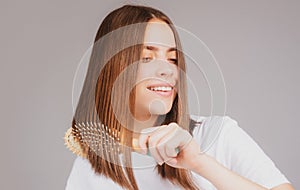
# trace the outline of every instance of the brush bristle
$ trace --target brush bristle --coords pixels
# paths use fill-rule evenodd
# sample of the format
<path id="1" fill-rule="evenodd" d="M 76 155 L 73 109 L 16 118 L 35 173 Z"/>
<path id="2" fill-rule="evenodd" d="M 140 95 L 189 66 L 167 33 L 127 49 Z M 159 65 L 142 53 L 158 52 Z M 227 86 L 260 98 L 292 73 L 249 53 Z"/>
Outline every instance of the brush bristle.
<path id="1" fill-rule="evenodd" d="M 64 139 L 65 144 L 68 149 L 76 155 L 79 156 L 84 157 L 84 155 L 81 148 L 80 149 L 80 145 L 78 141 L 74 137 L 72 133 L 72 128 L 69 128 L 65 134 Z"/>
<path id="2" fill-rule="evenodd" d="M 83 156 L 83 152 L 80 145 L 84 144 L 84 146 L 87 146 L 92 150 L 99 156 L 108 155 L 106 154 L 112 151 L 116 154 L 120 153 L 119 132 L 110 128 L 100 123 L 94 122 L 77 122 L 74 127 L 69 129 L 66 133 L 65 138 L 65 143 L 68 148 L 76 155 Z"/>

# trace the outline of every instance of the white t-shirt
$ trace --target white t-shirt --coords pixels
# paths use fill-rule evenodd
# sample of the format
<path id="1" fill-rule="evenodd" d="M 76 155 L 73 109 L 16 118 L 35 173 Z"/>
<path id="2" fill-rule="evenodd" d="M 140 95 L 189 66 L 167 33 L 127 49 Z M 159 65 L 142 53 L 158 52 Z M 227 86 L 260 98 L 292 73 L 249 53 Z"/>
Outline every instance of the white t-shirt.
<path id="1" fill-rule="evenodd" d="M 191 116 L 192 119 L 196 121 L 202 121 L 202 125 L 196 125 L 193 131 L 194 138 L 205 153 L 213 157 L 224 166 L 236 173 L 244 177 L 269 189 L 281 184 L 290 182 L 286 178 L 276 167 L 273 162 L 253 140 L 247 133 L 240 128 L 235 120 L 227 116 L 220 117 L 222 116 L 203 117 Z M 66 190 L 103 190 L 101 189 L 117 190 L 122 189 L 119 185 L 115 183 L 110 179 L 104 176 L 100 175 L 94 173 L 88 160 L 77 156 L 66 185 Z M 136 179 L 139 189 L 144 190 L 151 189 L 182 189 L 179 187 L 174 185 L 167 180 L 162 179 L 154 168 L 156 164 L 155 160 L 149 156 L 132 152 L 132 162 L 135 179 Z M 196 173 L 192 173 L 195 181 L 201 190 L 216 190 L 216 188 L 207 180 Z"/>

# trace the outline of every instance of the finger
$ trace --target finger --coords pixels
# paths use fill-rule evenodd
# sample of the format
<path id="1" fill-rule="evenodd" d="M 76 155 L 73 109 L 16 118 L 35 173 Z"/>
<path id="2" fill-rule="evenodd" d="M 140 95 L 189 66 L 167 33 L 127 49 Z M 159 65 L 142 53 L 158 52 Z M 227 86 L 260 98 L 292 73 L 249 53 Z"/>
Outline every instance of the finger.
<path id="1" fill-rule="evenodd" d="M 147 154 L 148 149 L 148 145 L 147 144 L 149 136 L 147 135 L 140 135 L 138 142 L 139 148 L 140 146 L 140 150 L 143 154 Z"/>
<path id="2" fill-rule="evenodd" d="M 184 149 L 190 144 L 193 139 L 193 137 L 191 136 L 190 136 L 186 137 L 186 138 L 181 144 L 179 147 L 180 150 L 183 150 Z"/>
<path id="3" fill-rule="evenodd" d="M 182 132 L 180 132 L 180 138 L 177 139 L 180 140 L 179 145 L 180 146 L 178 146 L 180 150 L 182 150 L 191 142 L 193 138 L 188 131 L 182 129 Z"/>
<path id="4" fill-rule="evenodd" d="M 159 151 L 157 148 L 158 147 L 152 147 L 148 149 L 149 151 L 149 155 L 154 158 L 159 165 L 162 165 L 164 162 L 164 160 Z"/>
<path id="5" fill-rule="evenodd" d="M 173 132 L 175 132 L 174 137 L 169 139 L 165 147 L 166 147 L 165 151 L 167 156 L 170 157 L 177 157 L 178 153 L 186 147 L 191 142 L 192 138 L 192 137 L 189 133 L 189 132 L 180 128 L 178 128 Z"/>
<path id="6" fill-rule="evenodd" d="M 168 143 L 165 147 L 165 151 L 166 157 L 170 158 L 177 157 L 177 155 L 179 151 L 179 148 L 175 145 L 177 144 L 172 143 L 174 144 Z"/>
<path id="7" fill-rule="evenodd" d="M 173 157 L 171 154 L 171 156 L 167 154 L 167 150 L 170 149 L 175 148 L 173 147 L 169 147 L 169 144 L 166 142 L 162 142 L 165 140 L 161 140 L 157 145 L 156 148 L 158 152 L 158 153 L 162 159 L 163 161 L 164 162 L 172 158 Z M 176 154 L 176 152 L 174 155 L 175 158 Z M 162 137 L 165 138 L 167 137 Z"/>
<path id="8" fill-rule="evenodd" d="M 163 156 L 164 160 L 168 160 L 172 158 L 177 156 L 179 152 L 180 140 L 180 136 L 183 130 L 182 129 L 177 123 L 173 122 L 172 122 L 167 127 L 170 132 L 165 137 L 165 139 L 163 143 L 165 143 L 164 149 L 161 149 L 161 155 Z"/>
<path id="9" fill-rule="evenodd" d="M 169 146 L 169 145 L 165 143 L 161 145 L 159 144 L 157 147 L 158 152 L 161 157 L 163 161 L 164 162 L 168 162 L 168 161 L 177 157 L 177 154 L 175 146 Z M 171 151 L 169 150 L 173 150 L 173 152 Z"/>
<path id="10" fill-rule="evenodd" d="M 161 165 L 164 161 L 165 155 L 164 146 L 165 142 L 163 142 L 165 137 L 168 133 L 168 131 L 166 130 L 157 130 L 159 131 L 155 133 L 150 136 L 149 137 L 148 142 L 148 146 L 151 156 Z"/>
<path id="11" fill-rule="evenodd" d="M 177 154 L 175 150 L 176 148 L 176 144 L 174 144 L 170 143 L 170 139 L 175 138 L 177 137 L 173 136 L 176 134 L 177 128 L 176 126 L 174 129 L 174 126 L 167 126 L 163 128 L 162 128 L 152 135 L 151 138 L 153 141 L 157 142 L 156 146 L 156 150 L 162 159 L 164 161 L 168 160 L 173 157 L 176 157 Z M 173 149 L 173 153 L 172 151 Z M 151 142 L 150 143 L 151 145 Z"/>
<path id="12" fill-rule="evenodd" d="M 143 154 L 147 154 L 148 150 L 148 143 L 149 135 L 154 132 L 154 131 L 158 129 L 157 127 L 149 127 L 151 128 L 147 128 L 142 130 L 140 136 L 139 134 L 138 144 Z"/>
<path id="13" fill-rule="evenodd" d="M 176 167 L 176 165 L 178 162 L 176 158 L 172 158 L 167 161 L 165 163 L 171 166 Z"/>

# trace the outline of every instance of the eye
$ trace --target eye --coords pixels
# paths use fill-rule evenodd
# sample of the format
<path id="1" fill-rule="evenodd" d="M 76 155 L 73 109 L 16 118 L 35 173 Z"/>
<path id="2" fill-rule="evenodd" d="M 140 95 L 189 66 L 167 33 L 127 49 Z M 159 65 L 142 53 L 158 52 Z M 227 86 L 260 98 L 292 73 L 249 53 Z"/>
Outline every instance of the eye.
<path id="1" fill-rule="evenodd" d="M 142 60 L 143 63 L 147 63 L 151 61 L 152 59 L 152 57 L 143 57 Z"/>
<path id="2" fill-rule="evenodd" d="M 175 58 L 169 58 L 171 59 L 167 59 L 172 63 L 177 64 L 178 62 L 179 61 Z"/>

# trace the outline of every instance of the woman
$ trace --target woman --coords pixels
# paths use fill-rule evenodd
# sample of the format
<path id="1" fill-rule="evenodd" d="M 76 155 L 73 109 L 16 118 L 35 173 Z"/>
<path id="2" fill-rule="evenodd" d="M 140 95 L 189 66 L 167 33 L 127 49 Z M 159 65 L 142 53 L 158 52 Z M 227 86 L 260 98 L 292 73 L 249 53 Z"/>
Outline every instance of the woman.
<path id="1" fill-rule="evenodd" d="M 72 125 L 66 136 L 67 145 L 79 156 L 75 162 L 67 183 L 66 190 L 93 189 L 221 189 L 227 190 L 242 189 L 261 189 L 292 190 L 293 188 L 272 162 L 249 136 L 237 126 L 237 122 L 228 117 L 197 117 L 188 115 L 186 88 L 185 63 L 178 35 L 171 21 L 166 15 L 159 11 L 149 7 L 126 5 L 109 14 L 103 21 L 96 35 L 86 78 L 73 120 Z M 207 152 L 202 152 L 201 139 L 216 131 L 220 131 L 215 141 Z M 217 126 L 221 126 L 221 130 L 215 130 Z"/>

